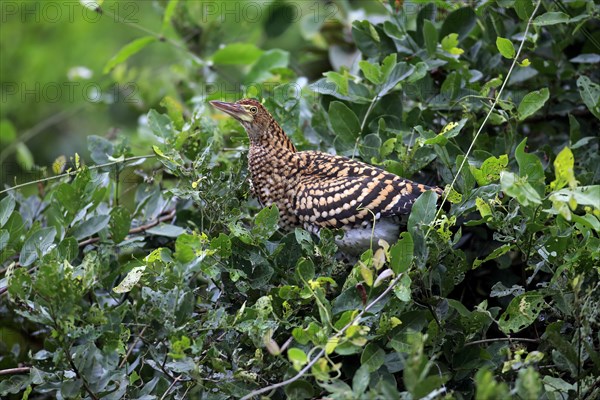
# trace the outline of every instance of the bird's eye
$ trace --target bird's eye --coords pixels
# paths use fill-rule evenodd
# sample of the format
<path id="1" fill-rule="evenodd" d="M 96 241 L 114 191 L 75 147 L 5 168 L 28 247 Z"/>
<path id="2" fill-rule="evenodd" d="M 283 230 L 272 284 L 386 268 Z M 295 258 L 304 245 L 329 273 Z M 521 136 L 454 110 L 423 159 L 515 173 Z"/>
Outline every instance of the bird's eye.
<path id="1" fill-rule="evenodd" d="M 251 107 L 249 108 L 251 109 L 249 109 L 252 114 L 256 114 L 258 110 L 257 107 L 253 106 Z"/>

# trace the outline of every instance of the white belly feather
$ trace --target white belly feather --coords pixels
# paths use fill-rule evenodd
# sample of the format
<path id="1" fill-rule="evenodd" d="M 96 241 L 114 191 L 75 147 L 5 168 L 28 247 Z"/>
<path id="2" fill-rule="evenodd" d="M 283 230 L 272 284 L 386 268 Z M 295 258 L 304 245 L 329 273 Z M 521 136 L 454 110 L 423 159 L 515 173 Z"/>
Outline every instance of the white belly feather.
<path id="1" fill-rule="evenodd" d="M 392 244 L 396 242 L 400 233 L 400 226 L 397 220 L 382 219 L 376 222 L 374 230 L 372 226 L 367 228 L 359 227 L 344 229 L 345 233 L 343 238 L 336 239 L 336 243 L 341 251 L 348 254 L 358 255 L 368 249 L 372 246 L 374 250 L 379 247 L 377 242 L 381 239 L 385 240 L 387 243 Z"/>

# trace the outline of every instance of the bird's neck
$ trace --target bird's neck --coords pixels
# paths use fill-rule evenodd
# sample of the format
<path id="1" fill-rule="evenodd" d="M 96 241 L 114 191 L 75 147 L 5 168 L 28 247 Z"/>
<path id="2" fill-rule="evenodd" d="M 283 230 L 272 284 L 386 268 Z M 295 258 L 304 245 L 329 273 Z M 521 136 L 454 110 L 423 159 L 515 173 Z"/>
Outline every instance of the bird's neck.
<path id="1" fill-rule="evenodd" d="M 270 152 L 274 150 L 275 153 L 294 153 L 297 151 L 291 140 L 286 134 L 278 123 L 273 119 L 272 119 L 265 132 L 262 132 L 258 135 L 250 135 L 250 147 L 260 147 Z"/>

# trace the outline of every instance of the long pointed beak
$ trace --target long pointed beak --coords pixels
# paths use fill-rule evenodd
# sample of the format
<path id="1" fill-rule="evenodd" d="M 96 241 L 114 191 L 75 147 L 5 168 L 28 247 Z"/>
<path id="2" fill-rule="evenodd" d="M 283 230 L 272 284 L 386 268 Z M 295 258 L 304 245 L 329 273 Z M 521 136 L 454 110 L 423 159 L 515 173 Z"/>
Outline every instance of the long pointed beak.
<path id="1" fill-rule="evenodd" d="M 212 106 L 230 115 L 240 121 L 247 121 L 249 122 L 253 120 L 253 116 L 241 106 L 239 104 L 217 101 L 214 100 L 209 102 Z"/>

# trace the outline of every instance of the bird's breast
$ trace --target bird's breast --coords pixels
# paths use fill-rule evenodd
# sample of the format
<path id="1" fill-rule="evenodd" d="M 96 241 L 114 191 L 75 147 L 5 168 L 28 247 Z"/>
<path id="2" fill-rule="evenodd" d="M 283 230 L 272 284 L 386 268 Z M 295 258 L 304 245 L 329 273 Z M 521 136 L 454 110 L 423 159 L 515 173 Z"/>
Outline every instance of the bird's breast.
<path id="1" fill-rule="evenodd" d="M 254 194 L 264 206 L 277 205 L 280 211 L 283 226 L 288 225 L 292 226 L 296 224 L 296 218 L 292 211 L 292 200 L 300 170 L 294 157 L 289 152 L 272 149 L 256 148 L 250 150 L 249 157 L 249 168 L 253 190 Z"/>

